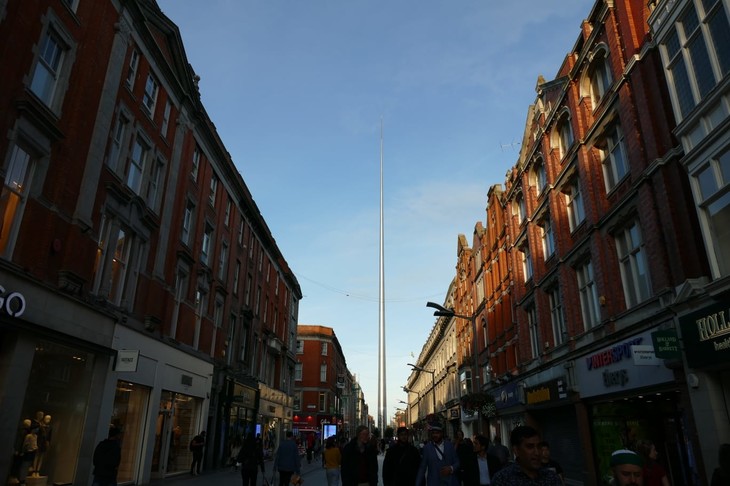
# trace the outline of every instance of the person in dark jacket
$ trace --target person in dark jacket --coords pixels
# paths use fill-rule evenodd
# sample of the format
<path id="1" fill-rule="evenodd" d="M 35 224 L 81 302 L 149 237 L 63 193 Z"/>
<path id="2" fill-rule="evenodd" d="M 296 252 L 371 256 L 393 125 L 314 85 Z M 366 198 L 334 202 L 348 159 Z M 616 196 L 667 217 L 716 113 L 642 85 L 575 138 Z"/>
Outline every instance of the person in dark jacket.
<path id="1" fill-rule="evenodd" d="M 191 475 L 200 475 L 202 467 L 203 455 L 205 444 L 206 432 L 202 431 L 200 434 L 195 436 L 191 442 L 189 448 L 192 453 L 193 457 L 191 465 Z"/>
<path id="2" fill-rule="evenodd" d="M 277 450 L 274 458 L 273 469 L 279 473 L 279 486 L 288 486 L 293 476 L 299 477 L 301 472 L 301 462 L 297 444 L 295 441 L 292 430 L 285 433 L 286 439 L 282 441 Z"/>
<path id="3" fill-rule="evenodd" d="M 361 425 L 357 427 L 355 436 L 343 449 L 342 453 L 341 476 L 343 486 L 357 486 L 361 485 L 378 486 L 378 461 L 377 457 L 378 453 L 377 446 L 370 445 L 370 433 L 366 426 Z"/>
<path id="4" fill-rule="evenodd" d="M 111 427 L 108 433 L 108 438 L 102 441 L 96 446 L 93 456 L 93 486 L 116 486 L 118 469 L 121 459 L 121 448 L 120 443 L 122 434 L 120 429 L 115 427 Z"/>
<path id="5" fill-rule="evenodd" d="M 387 449 L 383 463 L 382 479 L 385 486 L 415 486 L 418 470 L 420 463 L 420 452 L 415 446 L 410 443 L 409 436 L 409 430 L 405 427 L 399 427 L 397 430 L 397 440 L 392 446 Z"/>
<path id="6" fill-rule="evenodd" d="M 487 437 L 482 435 L 478 435 L 474 437 L 473 446 L 476 457 L 476 467 L 475 476 L 470 484 L 482 486 L 490 484 L 493 477 L 502 467 L 500 459 L 492 454 L 488 453 L 489 445 L 489 441 Z"/>
<path id="7" fill-rule="evenodd" d="M 263 449 L 262 445 L 254 437 L 250 432 L 246 437 L 236 459 L 241 465 L 242 486 L 257 486 L 257 475 L 259 468 L 264 475 L 264 462 Z"/>

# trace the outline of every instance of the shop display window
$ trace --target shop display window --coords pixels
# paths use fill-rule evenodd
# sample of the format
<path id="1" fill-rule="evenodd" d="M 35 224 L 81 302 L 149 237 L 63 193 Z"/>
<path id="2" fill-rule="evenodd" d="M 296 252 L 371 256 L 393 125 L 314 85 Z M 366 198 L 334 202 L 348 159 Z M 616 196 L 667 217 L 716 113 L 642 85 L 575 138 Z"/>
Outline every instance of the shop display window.
<path id="1" fill-rule="evenodd" d="M 189 471 L 192 460 L 192 454 L 189 449 L 189 445 L 195 435 L 201 431 L 195 430 L 201 406 L 201 400 L 191 396 L 164 390 L 161 395 L 160 406 L 155 429 L 155 444 L 152 463 L 152 472 L 154 477 L 162 477 L 166 475 Z"/>
<path id="2" fill-rule="evenodd" d="M 94 354 L 82 350 L 48 341 L 42 340 L 36 344 L 28 385 L 23 398 L 22 416 L 15 439 L 15 449 L 11 470 L 11 482 L 23 482 L 29 477 L 47 477 L 47 484 L 60 483 L 75 483 L 74 479 L 86 414 L 94 363 Z"/>
<path id="3" fill-rule="evenodd" d="M 150 393 L 149 388 L 124 381 L 117 382 L 113 412 L 110 425 L 122 429 L 122 439 L 121 444 L 122 454 L 117 479 L 119 483 L 134 481 L 140 458 L 144 436 L 146 411 Z"/>

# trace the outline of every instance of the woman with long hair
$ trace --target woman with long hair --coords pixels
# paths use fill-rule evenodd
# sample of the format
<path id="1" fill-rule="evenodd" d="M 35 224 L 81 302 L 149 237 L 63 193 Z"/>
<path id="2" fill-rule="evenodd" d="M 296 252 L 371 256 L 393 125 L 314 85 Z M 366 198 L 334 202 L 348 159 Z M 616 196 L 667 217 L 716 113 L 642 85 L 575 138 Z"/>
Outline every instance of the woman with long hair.
<path id="1" fill-rule="evenodd" d="M 658 453 L 656 448 L 653 442 L 648 440 L 642 440 L 637 443 L 637 451 L 643 460 L 643 478 L 644 486 L 671 486 L 665 470 L 657 461 Z"/>
<path id="2" fill-rule="evenodd" d="M 327 486 L 340 486 L 341 451 L 337 445 L 334 436 L 330 436 L 326 440 L 324 452 L 322 456 L 323 465 L 326 470 Z"/>

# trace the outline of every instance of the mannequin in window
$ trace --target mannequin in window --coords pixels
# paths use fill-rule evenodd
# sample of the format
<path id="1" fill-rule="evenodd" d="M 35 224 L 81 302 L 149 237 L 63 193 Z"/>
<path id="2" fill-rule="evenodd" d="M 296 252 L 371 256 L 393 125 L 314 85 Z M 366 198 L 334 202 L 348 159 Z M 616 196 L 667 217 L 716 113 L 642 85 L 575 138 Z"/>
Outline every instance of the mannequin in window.
<path id="1" fill-rule="evenodd" d="M 27 476 L 34 462 L 38 447 L 37 436 L 38 429 L 33 426 L 32 421 L 30 427 L 26 428 L 21 451 L 22 456 L 22 460 L 18 477 L 21 484 L 24 483 Z M 23 425 L 30 421 L 26 420 Z"/>
<path id="2" fill-rule="evenodd" d="M 40 476 L 40 471 L 43 464 L 44 457 L 50 445 L 52 430 L 51 422 L 52 418 L 50 415 L 45 415 L 38 429 L 37 438 L 37 451 L 33 465 L 33 472 L 32 476 L 36 477 Z"/>

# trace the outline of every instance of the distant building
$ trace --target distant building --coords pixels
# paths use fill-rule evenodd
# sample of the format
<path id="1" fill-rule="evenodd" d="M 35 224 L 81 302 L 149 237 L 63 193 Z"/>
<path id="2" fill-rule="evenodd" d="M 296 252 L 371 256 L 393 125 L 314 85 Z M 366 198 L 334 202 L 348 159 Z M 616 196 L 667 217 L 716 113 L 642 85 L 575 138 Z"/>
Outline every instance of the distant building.
<path id="1" fill-rule="evenodd" d="M 293 429 L 301 438 L 312 433 L 323 439 L 333 431 L 344 437 L 349 437 L 356 427 L 366 422 L 367 410 L 359 384 L 347 368 L 345 356 L 333 328 L 315 325 L 299 325 L 297 331 L 296 355 Z"/>

